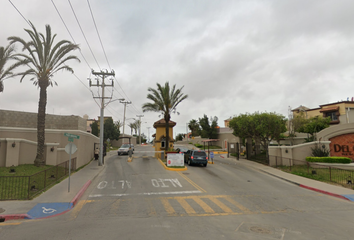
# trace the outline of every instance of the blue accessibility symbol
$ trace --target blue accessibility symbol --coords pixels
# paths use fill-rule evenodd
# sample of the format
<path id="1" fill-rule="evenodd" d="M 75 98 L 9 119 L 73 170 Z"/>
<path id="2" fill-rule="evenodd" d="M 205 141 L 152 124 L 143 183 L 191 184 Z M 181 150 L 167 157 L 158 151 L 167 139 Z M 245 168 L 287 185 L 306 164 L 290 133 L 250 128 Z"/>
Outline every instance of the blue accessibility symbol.
<path id="1" fill-rule="evenodd" d="M 33 218 L 43 218 L 60 214 L 65 212 L 71 209 L 72 207 L 72 203 L 39 203 L 30 210 L 27 214 Z"/>

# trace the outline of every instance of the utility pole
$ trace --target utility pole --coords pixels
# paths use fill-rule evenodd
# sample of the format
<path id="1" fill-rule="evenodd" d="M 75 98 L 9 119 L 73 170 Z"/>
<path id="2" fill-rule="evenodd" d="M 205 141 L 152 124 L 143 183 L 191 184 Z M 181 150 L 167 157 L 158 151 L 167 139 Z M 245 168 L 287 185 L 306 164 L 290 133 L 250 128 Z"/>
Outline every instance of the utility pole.
<path id="1" fill-rule="evenodd" d="M 126 107 L 127 104 L 131 104 L 133 102 L 127 101 L 121 101 L 119 102 L 124 104 L 124 109 L 123 124 L 123 137 L 125 137 L 125 121 Z M 122 143 L 124 143 L 125 138 L 123 138 Z"/>
<path id="2" fill-rule="evenodd" d="M 100 145 L 99 160 L 98 165 L 101 166 L 103 165 L 103 151 L 104 125 L 104 110 L 105 104 L 104 99 L 111 99 L 111 97 L 105 97 L 105 87 L 110 86 L 108 87 L 113 87 L 114 83 L 112 79 L 111 80 L 111 84 L 105 84 L 105 77 L 108 76 L 115 76 L 113 69 L 111 73 L 110 73 L 106 70 L 105 72 L 101 70 L 100 72 L 94 72 L 94 70 L 92 70 L 92 74 L 99 77 L 95 79 L 96 80 L 96 84 L 92 84 L 91 78 L 90 80 L 89 78 L 89 83 L 90 87 L 92 86 L 101 87 L 102 89 L 102 96 L 100 97 L 93 97 L 96 98 L 101 98 L 100 120 Z M 98 78 L 99 78 L 103 79 L 102 80 L 101 84 Z"/>
<path id="3" fill-rule="evenodd" d="M 149 131 L 150 127 L 147 127 L 148 131 L 148 143 L 150 143 L 150 138 Z"/>
<path id="4" fill-rule="evenodd" d="M 141 117 L 144 117 L 144 115 L 137 115 L 135 116 L 139 117 L 139 143 L 141 146 Z"/>

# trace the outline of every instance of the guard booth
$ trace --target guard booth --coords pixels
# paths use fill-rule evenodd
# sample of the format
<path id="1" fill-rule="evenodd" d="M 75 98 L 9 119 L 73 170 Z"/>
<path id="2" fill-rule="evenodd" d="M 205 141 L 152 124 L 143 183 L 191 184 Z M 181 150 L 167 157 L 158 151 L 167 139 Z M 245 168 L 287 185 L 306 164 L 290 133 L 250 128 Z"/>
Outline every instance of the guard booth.
<path id="1" fill-rule="evenodd" d="M 236 154 L 237 160 L 239 160 L 240 154 L 240 144 L 237 142 L 228 142 L 227 147 L 228 156 L 227 154 L 228 158 L 230 154 Z"/>
<path id="2" fill-rule="evenodd" d="M 169 138 L 169 146 L 166 146 L 166 135 L 167 137 L 166 130 L 166 123 L 164 119 L 160 119 L 159 121 L 155 122 L 153 126 L 156 130 L 155 141 L 154 139 L 155 155 L 156 158 L 164 159 L 168 156 L 166 154 L 162 154 L 162 153 L 166 153 L 169 149 L 172 149 L 174 145 L 173 132 L 173 128 L 176 124 L 176 122 L 171 121 L 170 120 L 168 124 Z"/>

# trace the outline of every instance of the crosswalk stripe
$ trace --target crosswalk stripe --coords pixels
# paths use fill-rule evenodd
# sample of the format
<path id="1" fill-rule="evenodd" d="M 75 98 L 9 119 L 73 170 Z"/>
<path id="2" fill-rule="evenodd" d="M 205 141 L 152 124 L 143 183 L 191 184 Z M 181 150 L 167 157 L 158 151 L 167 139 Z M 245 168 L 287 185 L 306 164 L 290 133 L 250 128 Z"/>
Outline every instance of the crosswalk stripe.
<path id="1" fill-rule="evenodd" d="M 190 214 L 194 214 L 196 213 L 194 209 L 189 205 L 185 199 L 181 198 L 177 198 L 177 200 L 184 209 L 185 209 L 186 213 Z"/>
<path id="2" fill-rule="evenodd" d="M 247 214 L 251 214 L 252 212 L 252 211 L 245 207 L 229 197 L 225 197 L 226 200 L 237 207 L 242 211 Z"/>
<path id="3" fill-rule="evenodd" d="M 215 197 L 210 197 L 209 199 L 222 209 L 224 212 L 229 213 L 233 213 L 233 211 L 223 203 Z"/>
<path id="4" fill-rule="evenodd" d="M 215 211 L 200 198 L 195 196 L 191 198 L 197 203 L 197 204 L 201 206 L 206 213 L 215 213 Z"/>
<path id="5" fill-rule="evenodd" d="M 168 200 L 169 199 L 163 198 L 161 199 L 160 199 L 167 213 L 169 213 L 171 215 L 175 215 L 175 211 L 174 209 L 170 204 Z"/>

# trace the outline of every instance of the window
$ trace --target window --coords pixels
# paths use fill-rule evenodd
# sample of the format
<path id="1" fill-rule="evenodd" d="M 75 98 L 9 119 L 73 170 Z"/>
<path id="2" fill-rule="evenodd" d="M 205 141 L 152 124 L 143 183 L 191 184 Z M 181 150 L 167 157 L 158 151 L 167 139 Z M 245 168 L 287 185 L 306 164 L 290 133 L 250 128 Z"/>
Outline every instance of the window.
<path id="1" fill-rule="evenodd" d="M 331 121 L 337 121 L 338 119 L 338 115 L 337 117 L 336 112 L 327 112 L 326 115 L 326 117 L 330 117 L 331 119 Z"/>
<path id="2" fill-rule="evenodd" d="M 166 146 L 166 138 L 162 138 L 161 141 L 161 148 L 165 148 Z"/>

